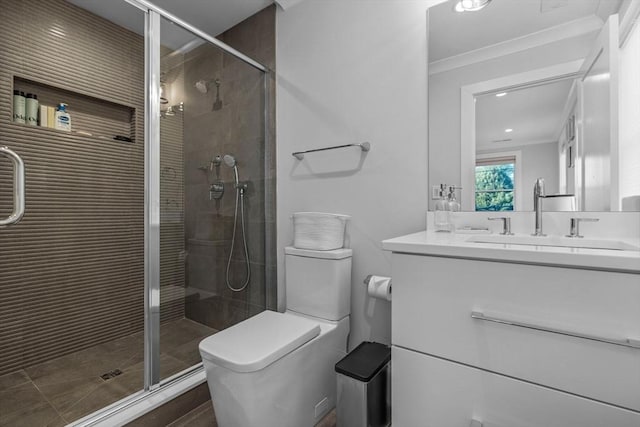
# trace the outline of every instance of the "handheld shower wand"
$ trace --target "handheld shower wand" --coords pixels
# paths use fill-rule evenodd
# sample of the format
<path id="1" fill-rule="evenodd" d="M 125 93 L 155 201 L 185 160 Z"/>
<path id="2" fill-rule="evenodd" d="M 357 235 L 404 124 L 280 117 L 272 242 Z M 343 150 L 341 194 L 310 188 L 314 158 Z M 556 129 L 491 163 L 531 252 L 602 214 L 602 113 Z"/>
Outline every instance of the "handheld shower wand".
<path id="1" fill-rule="evenodd" d="M 245 183 L 240 183 L 237 163 L 235 157 L 229 154 L 223 156 L 224 164 L 233 169 L 235 181 L 236 195 L 234 217 L 234 221 L 231 247 L 226 270 L 226 283 L 229 289 L 234 292 L 239 292 L 245 289 L 249 284 L 251 273 L 245 227 L 244 200 L 244 194 L 247 187 Z M 232 286 L 229 276 L 230 274 L 230 266 L 235 246 L 235 241 L 238 218 L 238 208 L 239 204 L 241 211 L 241 222 L 243 238 L 243 243 L 245 256 L 246 278 L 242 286 L 236 288 Z"/>
<path id="2" fill-rule="evenodd" d="M 234 172 L 235 182 L 236 189 L 239 185 L 239 176 L 238 172 L 237 163 L 235 157 L 229 154 L 224 154 L 223 159 L 224 163 L 229 167 L 233 168 Z"/>

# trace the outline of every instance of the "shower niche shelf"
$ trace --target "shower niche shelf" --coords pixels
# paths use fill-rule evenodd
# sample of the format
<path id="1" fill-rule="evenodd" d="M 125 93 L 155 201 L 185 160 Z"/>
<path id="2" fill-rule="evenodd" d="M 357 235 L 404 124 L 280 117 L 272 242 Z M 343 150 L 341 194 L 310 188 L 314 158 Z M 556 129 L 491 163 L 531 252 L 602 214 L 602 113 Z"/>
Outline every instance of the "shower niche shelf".
<path id="1" fill-rule="evenodd" d="M 71 116 L 72 132 L 67 132 L 48 127 L 34 126 L 12 123 L 17 126 L 31 130 L 51 131 L 56 133 L 104 141 L 112 141 L 116 143 L 128 143 L 135 142 L 136 116 L 135 108 L 110 101 L 27 79 L 14 75 L 13 82 L 13 89 L 28 93 L 36 94 L 40 105 L 55 107 L 60 103 L 68 104 L 67 110 Z M 125 138 L 114 139 L 117 136 Z"/>

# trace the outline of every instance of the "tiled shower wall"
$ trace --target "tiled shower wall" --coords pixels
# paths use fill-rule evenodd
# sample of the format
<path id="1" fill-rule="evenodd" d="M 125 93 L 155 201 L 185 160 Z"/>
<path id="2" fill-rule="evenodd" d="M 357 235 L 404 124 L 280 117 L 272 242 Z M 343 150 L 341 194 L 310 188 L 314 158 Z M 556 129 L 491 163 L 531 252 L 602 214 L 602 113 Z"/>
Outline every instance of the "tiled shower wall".
<path id="1" fill-rule="evenodd" d="M 267 77 L 269 90 L 265 93 L 265 82 L 261 72 L 211 46 L 203 45 L 186 54 L 184 69 L 185 111 L 184 115 L 185 199 L 185 242 L 187 250 L 187 293 L 186 316 L 217 329 L 222 329 L 266 308 L 275 308 L 275 224 L 275 165 L 274 116 L 265 117 L 264 108 L 274 112 L 273 74 Z M 208 171 L 199 168 L 209 166 L 211 159 L 226 154 L 233 154 L 237 161 L 241 181 L 248 181 L 248 190 L 245 196 L 246 229 L 251 269 L 251 280 L 246 290 L 236 293 L 227 288 L 225 278 L 233 228 L 236 192 L 234 188 L 233 170 L 223 163 Z M 275 6 L 270 6 L 217 37 L 221 40 L 274 70 L 275 66 Z M 240 225 L 239 221 L 234 254 L 231 262 L 230 279 L 233 287 L 239 287 L 246 276 Z M 216 181 L 222 181 L 226 189 L 221 200 L 209 200 L 209 186 Z M 195 89 L 194 83 L 200 80 L 210 81 L 209 91 L 204 95 Z M 217 96 L 214 79 L 220 80 L 219 95 L 223 108 L 212 109 Z"/>
<path id="2" fill-rule="evenodd" d="M 143 277 L 144 255 L 143 232 L 144 190 L 144 42 L 142 37 L 61 0 L 0 0 L 2 15 L 0 54 L 0 144 L 9 146 L 23 157 L 26 167 L 26 215 L 19 224 L 0 231 L 0 374 L 139 331 L 143 328 Z M 101 102 L 133 109 L 130 119 L 133 144 L 37 127 L 29 127 L 12 123 L 12 93 L 14 77 L 92 97 L 96 114 L 83 117 L 83 122 L 101 128 Z M 11 166 L 3 159 L 0 163 L 0 215 L 11 209 Z M 179 231 L 164 235 L 163 248 L 180 254 L 183 244 L 182 224 L 178 224 Z M 177 270 L 163 273 L 181 287 L 184 276 L 183 263 L 168 263 L 164 268 Z M 185 304 L 163 304 L 163 320 L 182 317 Z M 73 125 L 74 105 L 69 107 Z M 179 186 L 175 198 L 182 199 Z M 176 162 L 182 163 L 181 151 Z"/>

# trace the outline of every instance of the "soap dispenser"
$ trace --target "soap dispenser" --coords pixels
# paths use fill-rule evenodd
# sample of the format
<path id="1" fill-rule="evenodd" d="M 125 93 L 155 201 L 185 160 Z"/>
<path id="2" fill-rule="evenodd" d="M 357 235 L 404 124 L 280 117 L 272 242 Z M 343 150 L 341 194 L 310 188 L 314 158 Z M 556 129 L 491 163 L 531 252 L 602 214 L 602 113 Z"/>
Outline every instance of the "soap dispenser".
<path id="1" fill-rule="evenodd" d="M 451 186 L 449 186 L 449 192 L 447 198 L 448 210 L 451 212 L 458 212 L 461 210 L 461 206 L 459 202 L 458 202 L 456 198 L 455 191 L 457 189 L 461 189 L 461 187 Z"/>
<path id="2" fill-rule="evenodd" d="M 448 198 L 445 193 L 447 188 L 447 184 L 440 184 L 440 187 L 438 191 L 438 199 L 435 204 L 434 225 L 436 232 L 449 232 L 451 231 L 449 214 L 450 210 Z"/>

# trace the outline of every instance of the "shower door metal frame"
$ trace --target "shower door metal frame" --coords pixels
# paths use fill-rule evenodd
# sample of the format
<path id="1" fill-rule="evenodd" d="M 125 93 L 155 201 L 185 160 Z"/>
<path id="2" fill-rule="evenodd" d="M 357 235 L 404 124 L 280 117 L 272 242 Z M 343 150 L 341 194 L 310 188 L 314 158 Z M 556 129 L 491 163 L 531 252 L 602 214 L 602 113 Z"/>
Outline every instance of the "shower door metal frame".
<path id="1" fill-rule="evenodd" d="M 266 148 L 270 139 L 268 120 L 270 113 L 269 102 L 269 82 L 272 72 L 269 68 L 172 14 L 146 0 L 122 0 L 145 13 L 145 125 L 144 220 L 144 389 L 110 405 L 76 422 L 72 425 L 86 427 L 101 424 L 110 417 L 142 401 L 166 388 L 203 371 L 202 362 L 163 380 L 160 379 L 160 211 L 160 117 L 160 50 L 162 17 L 168 20 L 263 73 L 264 85 L 264 136 Z"/>
<path id="2" fill-rule="evenodd" d="M 161 18 L 159 14 L 153 11 L 147 11 L 145 22 L 145 175 L 145 210 L 144 233 L 145 239 L 144 246 L 145 250 L 144 297 L 145 302 L 144 325 L 144 390 L 151 390 L 159 386 L 160 378 L 159 360 L 160 352 L 159 324 L 160 318 L 160 160 L 160 95 L 159 91 L 160 85 L 160 32 Z"/>

